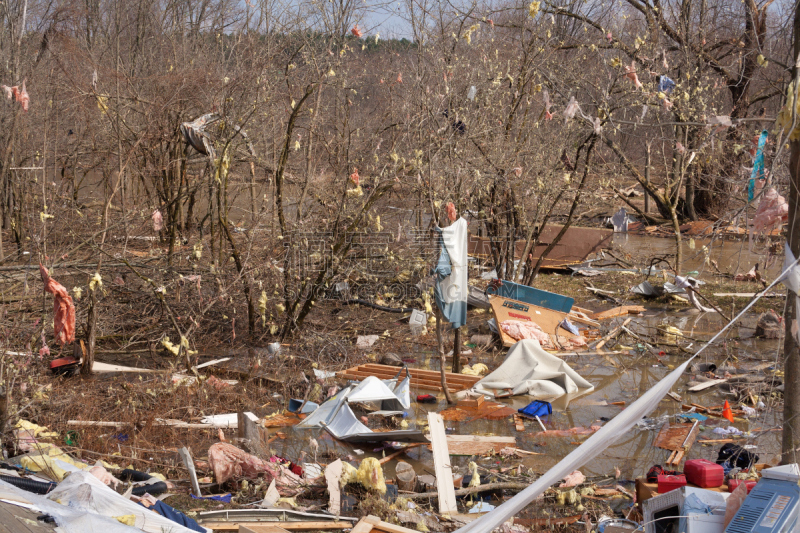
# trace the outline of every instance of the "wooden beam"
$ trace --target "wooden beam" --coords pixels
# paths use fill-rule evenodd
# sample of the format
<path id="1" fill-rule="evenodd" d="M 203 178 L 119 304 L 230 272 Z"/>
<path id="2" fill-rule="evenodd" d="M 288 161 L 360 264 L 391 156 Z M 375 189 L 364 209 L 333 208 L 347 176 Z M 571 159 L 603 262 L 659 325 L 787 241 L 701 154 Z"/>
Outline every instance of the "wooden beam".
<path id="1" fill-rule="evenodd" d="M 439 506 L 439 514 L 451 514 L 457 512 L 457 507 L 454 487 L 446 434 L 442 417 L 437 413 L 429 412 L 428 417 L 429 427 L 431 435 L 432 451 L 436 475 Z"/>
<path id="2" fill-rule="evenodd" d="M 253 528 L 268 525 L 275 527 L 277 526 L 289 531 L 337 530 L 350 529 L 354 527 L 353 522 L 339 521 L 303 521 L 281 522 L 249 521 L 237 521 L 233 522 L 223 521 L 204 521 L 201 525 L 216 532 L 224 533 L 231 532 L 239 532 L 241 527 Z"/>

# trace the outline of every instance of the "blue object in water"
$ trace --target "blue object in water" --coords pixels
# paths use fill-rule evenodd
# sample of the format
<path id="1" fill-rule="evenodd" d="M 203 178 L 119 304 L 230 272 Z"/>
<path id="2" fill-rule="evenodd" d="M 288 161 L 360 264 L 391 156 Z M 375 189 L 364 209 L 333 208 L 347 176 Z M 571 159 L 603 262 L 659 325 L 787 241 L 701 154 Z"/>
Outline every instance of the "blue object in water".
<path id="1" fill-rule="evenodd" d="M 708 419 L 708 417 L 698 413 L 683 413 L 678 415 L 678 418 L 682 418 L 691 421 L 698 421 L 702 422 Z"/>
<path id="2" fill-rule="evenodd" d="M 518 410 L 519 413 L 532 417 L 539 416 L 546 416 L 552 413 L 552 405 L 548 402 L 536 400 L 531 403 L 527 406 L 523 408 Z"/>
<path id="3" fill-rule="evenodd" d="M 508 281 L 503 280 L 499 286 L 495 287 L 491 285 L 487 290 L 487 294 L 496 294 L 503 297 L 539 306 L 548 309 L 565 313 L 569 313 L 574 303 L 574 299 L 572 298 Z"/>

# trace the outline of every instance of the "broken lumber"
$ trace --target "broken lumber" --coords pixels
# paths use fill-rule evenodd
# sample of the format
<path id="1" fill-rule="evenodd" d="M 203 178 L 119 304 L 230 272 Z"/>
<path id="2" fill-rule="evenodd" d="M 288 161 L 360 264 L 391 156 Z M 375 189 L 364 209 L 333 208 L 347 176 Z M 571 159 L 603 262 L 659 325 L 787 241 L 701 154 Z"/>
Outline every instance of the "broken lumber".
<path id="1" fill-rule="evenodd" d="M 602 320 L 629 315 L 637 315 L 646 311 L 646 308 L 642 306 L 631 305 L 627 306 L 621 306 L 597 313 L 591 316 L 592 319 L 597 320 Z"/>
<path id="2" fill-rule="evenodd" d="M 703 382 L 688 388 L 688 392 L 698 392 L 712 387 L 722 383 L 727 382 L 727 379 L 714 379 L 704 382 Z"/>
<path id="3" fill-rule="evenodd" d="M 375 376 L 382 380 L 394 378 L 400 368 L 394 366 L 375 364 L 364 364 L 336 373 L 339 377 L 356 381 L 362 381 L 370 376 Z M 441 378 L 441 373 L 437 371 L 410 369 L 411 378 L 410 385 L 415 388 L 438 391 L 442 391 Z M 463 374 L 445 373 L 449 391 L 456 392 L 469 389 L 480 380 L 481 376 L 471 376 Z"/>
<path id="4" fill-rule="evenodd" d="M 249 528 L 253 531 L 259 531 L 257 528 L 265 526 L 280 527 L 289 531 L 341 530 L 354 528 L 352 522 L 340 521 L 302 521 L 280 522 L 246 521 L 204 521 L 201 525 L 206 528 L 218 532 L 226 533 L 231 532 L 239 532 L 241 527 L 245 527 Z"/>
<path id="5" fill-rule="evenodd" d="M 442 417 L 437 413 L 429 412 L 428 417 L 431 445 L 434 462 L 437 484 L 439 503 L 439 514 L 446 514 L 457 513 L 457 508 L 454 487 L 452 483 L 452 473 L 448 448 L 447 438 Z"/>

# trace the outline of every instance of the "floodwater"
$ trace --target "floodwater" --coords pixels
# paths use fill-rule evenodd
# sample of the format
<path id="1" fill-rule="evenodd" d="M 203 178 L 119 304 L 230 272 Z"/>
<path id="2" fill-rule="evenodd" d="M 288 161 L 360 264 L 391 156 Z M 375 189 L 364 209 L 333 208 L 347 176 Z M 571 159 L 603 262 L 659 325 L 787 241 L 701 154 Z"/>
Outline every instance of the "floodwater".
<path id="1" fill-rule="evenodd" d="M 619 414 L 624 407 L 605 404 L 623 401 L 629 405 L 678 365 L 686 360 L 687 355 L 678 355 L 673 347 L 661 348 L 669 353 L 662 355 L 640 349 L 625 338 L 624 346 L 616 346 L 608 350 L 624 350 L 626 354 L 566 356 L 569 365 L 595 386 L 593 391 L 568 401 L 564 398 L 553 401 L 554 413 L 543 420 L 548 430 L 600 425 Z M 485 469 L 521 464 L 537 473 L 544 473 L 589 436 L 543 437 L 535 420 L 525 420 L 525 432 L 518 432 L 510 418 L 494 421 L 444 422 L 450 433 L 464 435 L 516 436 L 516 447 L 541 454 L 510 460 L 493 457 L 452 457 L 453 469 L 466 474 L 468 462 L 474 460 Z M 631 429 L 581 470 L 587 476 L 613 476 L 616 467 L 620 469 L 623 486 L 646 473 L 651 466 L 664 463 L 671 452 L 653 447 L 654 438 L 665 421 L 677 423 L 676 415 L 682 412 L 681 404 L 666 397 L 648 418 L 655 419 L 648 425 Z M 756 317 L 748 317 L 727 333 L 726 340 L 703 352 L 698 362 L 710 362 L 748 368 L 765 361 L 777 363 L 780 341 L 752 339 Z M 717 314 L 701 314 L 690 311 L 673 312 L 655 308 L 631 321 L 631 329 L 638 334 L 656 337 L 656 326 L 666 324 L 679 328 L 688 337 L 679 342 L 693 353 L 725 324 Z M 714 428 L 733 426 L 744 432 L 761 431 L 780 427 L 782 404 L 773 409 L 774 399 L 762 395 L 766 407 L 753 419 L 731 423 L 724 419 L 710 418 L 703 423 L 698 439 L 686 457 L 715 460 L 721 444 L 701 445 L 699 440 L 726 438 L 713 433 Z M 339 456 L 352 456 L 356 461 L 371 455 L 380 459 L 385 453 L 375 445 L 361 444 L 354 446 L 337 442 L 323 432 L 316 430 L 293 429 L 286 440 L 272 442 L 280 455 L 297 458 L 301 450 L 308 449 L 308 439 L 314 436 L 320 443 L 320 454 L 327 451 Z M 687 404 L 694 403 L 706 406 L 719 406 L 727 399 L 733 403 L 733 398 L 714 387 L 698 393 L 687 393 L 685 384 L 693 377 L 687 373 L 673 389 Z M 762 462 L 776 461 L 780 454 L 780 431 L 770 431 L 736 443 L 751 446 Z M 434 474 L 432 455 L 426 447 L 420 447 L 399 458 L 413 465 L 418 474 Z M 413 404 L 407 415 L 411 427 L 425 427 L 428 410 L 440 411 L 448 407 L 440 393 L 438 404 Z M 492 357 L 471 359 L 470 364 L 481 360 L 493 368 L 503 361 L 501 352 Z M 520 409 L 532 400 L 526 395 L 501 402 Z M 415 357 L 428 359 L 426 367 L 437 368 L 432 352 L 412 352 Z M 391 461 L 384 468 L 387 476 L 392 477 L 395 462 Z M 608 329 L 623 318 L 605 322 Z M 366 455 L 358 455 L 353 449 L 362 450 Z"/>
<path id="2" fill-rule="evenodd" d="M 548 430 L 601 425 L 619 414 L 624 407 L 607 404 L 624 401 L 628 406 L 690 355 L 674 347 L 654 346 L 650 349 L 630 337 L 622 337 L 618 344 L 610 343 L 604 349 L 621 353 L 565 356 L 568 364 L 595 387 L 593 391 L 578 397 L 553 401 L 554 412 L 543 420 Z M 544 473 L 589 436 L 551 437 L 543 436 L 536 420 L 525 420 L 525 432 L 518 432 L 510 418 L 494 421 L 444 422 L 449 434 L 515 436 L 517 448 L 542 454 L 511 459 L 496 457 L 452 457 L 453 470 L 465 474 L 470 460 L 487 469 L 521 464 L 535 473 Z M 676 415 L 684 411 L 676 400 L 665 398 L 643 424 L 622 435 L 595 459 L 580 469 L 587 476 L 613 476 L 617 467 L 621 471 L 620 482 L 631 490 L 634 479 L 645 474 L 653 465 L 664 464 L 671 452 L 653 446 L 655 437 L 664 422 L 679 423 Z M 767 406 L 753 418 L 732 423 L 712 417 L 702 423 L 697 441 L 686 455 L 686 459 L 703 458 L 714 461 L 722 443 L 700 444 L 702 439 L 725 439 L 713 430 L 732 426 L 752 436 L 736 441 L 760 456 L 759 462 L 776 462 L 780 456 L 782 404 L 766 393 L 758 398 Z M 752 314 L 742 319 L 696 361 L 747 369 L 770 362 L 764 373 L 780 368 L 779 356 L 782 340 L 761 340 L 752 337 L 757 317 Z M 668 325 L 678 328 L 685 336 L 678 344 L 693 354 L 726 324 L 717 313 L 702 313 L 685 309 L 650 306 L 645 314 L 633 318 L 629 328 L 644 338 L 658 340 L 657 326 Z M 685 271 L 696 270 L 700 278 L 709 269 L 702 247 L 708 245 L 709 255 L 723 271 L 743 272 L 759 261 L 762 269 L 770 242 L 755 241 L 751 250 L 749 241 L 696 239 L 694 251 L 684 241 Z M 272 442 L 277 452 L 286 457 L 298 457 L 301 451 L 308 449 L 308 439 L 314 437 L 320 444 L 319 453 L 359 460 L 371 455 L 379 458 L 393 450 L 381 450 L 376 445 L 339 443 L 320 430 L 284 429 L 290 436 L 285 440 Z M 615 235 L 614 246 L 640 258 L 674 253 L 675 240 L 645 236 Z M 715 387 L 696 393 L 688 393 L 686 383 L 694 378 L 687 372 L 672 390 L 683 398 L 681 403 L 720 407 L 727 398 L 736 407 L 733 396 Z M 448 407 L 440 392 L 438 404 L 413 404 L 408 413 L 409 429 L 426 427 L 428 410 L 440 411 Z M 435 474 L 431 453 L 426 447 L 419 447 L 398 458 L 413 464 L 418 474 Z M 417 359 L 415 366 L 438 369 L 438 361 L 428 347 L 411 346 L 408 355 Z M 484 362 L 493 370 L 503 361 L 505 350 L 471 358 L 468 363 Z M 516 409 L 524 407 L 532 398 L 524 396 L 501 401 Z M 766 270 L 770 278 L 777 274 L 782 262 L 773 257 Z M 604 322 L 603 328 L 608 331 L 627 317 L 622 317 Z M 484 314 L 469 317 L 471 326 L 487 320 Z M 387 477 L 394 476 L 394 460 L 384 466 Z M 580 303 L 585 307 L 602 307 L 598 300 Z M 627 505 L 629 500 L 616 500 L 616 505 Z"/>

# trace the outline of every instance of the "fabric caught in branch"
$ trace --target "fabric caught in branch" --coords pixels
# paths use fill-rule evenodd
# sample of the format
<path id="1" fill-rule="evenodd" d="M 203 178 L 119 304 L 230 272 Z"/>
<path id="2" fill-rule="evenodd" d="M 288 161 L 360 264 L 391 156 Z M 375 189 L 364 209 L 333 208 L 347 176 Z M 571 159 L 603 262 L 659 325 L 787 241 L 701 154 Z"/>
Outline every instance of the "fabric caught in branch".
<path id="1" fill-rule="evenodd" d="M 768 130 L 763 130 L 760 135 L 758 142 L 754 164 L 748 184 L 748 201 L 752 201 L 755 193 L 756 179 L 763 180 L 765 179 L 764 163 L 764 149 L 768 135 Z"/>
<path id="2" fill-rule="evenodd" d="M 45 291 L 54 295 L 54 334 L 55 338 L 62 346 L 69 343 L 73 342 L 75 338 L 75 308 L 72 298 L 68 293 L 65 287 L 50 277 L 48 271 L 44 266 L 40 264 L 40 271 Z"/>

